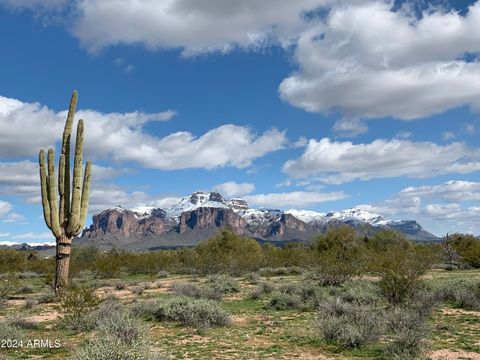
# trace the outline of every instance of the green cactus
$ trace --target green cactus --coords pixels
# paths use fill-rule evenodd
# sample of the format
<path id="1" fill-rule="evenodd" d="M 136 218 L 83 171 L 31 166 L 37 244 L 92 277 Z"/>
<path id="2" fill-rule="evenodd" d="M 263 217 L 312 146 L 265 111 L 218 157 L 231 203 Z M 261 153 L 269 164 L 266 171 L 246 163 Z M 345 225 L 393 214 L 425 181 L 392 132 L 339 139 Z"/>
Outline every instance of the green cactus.
<path id="1" fill-rule="evenodd" d="M 72 185 L 70 178 L 70 143 L 77 101 L 77 92 L 74 91 L 71 98 L 68 114 L 64 130 L 58 172 L 58 190 L 55 176 L 54 161 L 54 149 L 48 149 L 47 162 L 44 149 L 40 150 L 39 157 L 41 192 L 43 211 L 46 224 L 56 238 L 56 267 L 55 288 L 57 292 L 68 283 L 68 278 L 70 255 L 72 238 L 78 235 L 84 227 L 88 211 L 91 167 L 91 162 L 87 161 L 84 174 L 82 179 L 82 162 L 84 125 L 83 120 L 79 120 L 77 127 Z M 57 199 L 57 190 L 59 195 Z"/>

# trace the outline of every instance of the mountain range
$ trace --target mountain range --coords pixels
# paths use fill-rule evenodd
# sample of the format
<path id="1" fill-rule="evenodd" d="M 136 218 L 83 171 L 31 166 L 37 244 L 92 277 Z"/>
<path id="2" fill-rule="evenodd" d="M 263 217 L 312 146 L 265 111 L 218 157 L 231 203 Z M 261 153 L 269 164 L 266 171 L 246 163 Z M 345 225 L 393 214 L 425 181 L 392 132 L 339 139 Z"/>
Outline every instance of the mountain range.
<path id="1" fill-rule="evenodd" d="M 437 237 L 427 231 L 414 220 L 390 220 L 380 215 L 371 213 L 358 208 L 354 208 L 340 211 L 320 212 L 305 210 L 286 210 L 259 208 L 250 208 L 246 201 L 240 198 L 225 199 L 220 193 L 198 191 L 183 198 L 176 205 L 166 208 L 145 208 L 129 209 L 119 206 L 102 211 L 94 215 L 92 225 L 83 232 L 74 242 L 78 245 L 92 245 L 102 248 L 117 247 L 132 250 L 151 250 L 183 246 L 191 246 L 214 235 L 220 228 L 227 227 L 238 234 L 254 238 L 261 242 L 270 242 L 278 244 L 307 241 L 332 227 L 345 224 L 354 227 L 359 234 L 371 234 L 380 229 L 386 228 L 395 229 L 414 241 L 439 241 Z"/>

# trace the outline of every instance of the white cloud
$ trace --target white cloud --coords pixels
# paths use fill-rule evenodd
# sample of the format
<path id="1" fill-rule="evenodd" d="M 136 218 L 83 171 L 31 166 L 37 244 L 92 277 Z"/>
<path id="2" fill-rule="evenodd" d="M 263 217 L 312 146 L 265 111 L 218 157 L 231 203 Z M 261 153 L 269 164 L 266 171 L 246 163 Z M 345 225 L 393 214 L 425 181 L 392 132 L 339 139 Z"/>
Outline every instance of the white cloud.
<path id="1" fill-rule="evenodd" d="M 359 179 L 363 180 L 403 176 L 418 178 L 425 178 L 442 174 L 459 173 L 468 173 L 480 170 L 480 151 L 468 148 L 464 143 L 458 142 L 443 146 L 430 142 L 414 142 L 407 140 L 378 140 L 365 144 L 355 144 L 348 141 L 344 142 L 332 141 L 328 138 L 324 138 L 319 141 L 313 139 L 309 141 L 305 151 L 300 158 L 287 161 L 283 166 L 283 171 L 293 177 L 315 177 L 322 182 L 339 184 Z"/>
<path id="2" fill-rule="evenodd" d="M 0 200 L 0 217 L 4 216 L 9 213 L 12 209 L 13 208 L 11 204 L 8 202 Z"/>
<path id="3" fill-rule="evenodd" d="M 279 90 L 282 98 L 290 103 L 307 111 L 320 113 L 339 111 L 345 117 L 335 126 L 338 131 L 354 134 L 363 132 L 367 129 L 360 119 L 379 118 L 391 116 L 403 120 L 412 120 L 440 113 L 450 108 L 466 104 L 476 108 L 480 108 L 480 65 L 478 61 L 468 62 L 463 60 L 464 54 L 480 52 L 480 1 L 471 6 L 465 16 L 453 11 L 446 12 L 437 9 L 424 12 L 419 19 L 404 9 L 392 11 L 394 1 L 360 1 L 333 6 L 325 20 L 309 27 L 299 38 L 295 56 L 299 69 L 281 83 Z"/>
<path id="4" fill-rule="evenodd" d="M 12 212 L 8 214 L 4 220 L 1 221 L 4 223 L 25 223 L 26 218 L 22 215 L 14 212 Z"/>
<path id="5" fill-rule="evenodd" d="M 480 200 L 480 182 L 464 181 L 449 181 L 439 185 L 429 185 L 417 187 L 408 187 L 402 190 L 399 194 L 400 197 L 407 198 L 417 197 L 428 198 L 439 198 L 446 201 L 476 201 Z"/>
<path id="6" fill-rule="evenodd" d="M 454 133 L 449 131 L 442 133 L 442 139 L 446 141 L 448 141 L 454 139 L 456 137 Z"/>
<path id="7" fill-rule="evenodd" d="M 10 236 L 12 239 L 27 240 L 48 240 L 53 238 L 53 237 L 52 233 L 48 232 L 39 233 L 31 232 L 27 232 L 29 233 L 24 233 Z"/>
<path id="8" fill-rule="evenodd" d="M 38 164 L 30 161 L 24 160 L 25 161 L 13 162 L 0 162 L 0 194 L 15 195 L 23 197 L 29 203 L 40 203 L 40 189 Z M 116 168 L 93 165 L 92 168 L 92 185 L 100 182 L 104 180 L 112 178 L 120 174 L 129 171 L 125 169 L 116 169 Z"/>
<path id="9" fill-rule="evenodd" d="M 67 112 L 63 111 L 58 113 L 38 103 L 26 103 L 19 100 L 0 96 L 0 125 L 3 129 L 0 135 L 0 157 L 25 156 L 36 157 L 40 148 L 52 147 L 61 137 Z M 166 121 L 172 118 L 175 114 L 173 110 L 157 113 L 144 113 L 140 112 L 120 113 L 111 113 L 105 114 L 91 110 L 77 112 L 77 119 L 84 118 L 86 123 L 86 143 L 89 143 L 89 136 L 97 134 L 96 141 L 102 143 L 99 137 L 109 133 L 110 138 L 124 136 L 141 131 L 141 126 L 150 121 Z M 100 149 L 105 148 L 99 144 Z M 95 151 L 95 146 L 90 149 Z"/>
<path id="10" fill-rule="evenodd" d="M 94 51 L 105 46 L 121 44 L 142 44 L 150 49 L 167 48 L 183 48 L 185 54 L 200 53 L 214 51 L 227 52 L 236 47 L 248 48 L 257 47 L 270 42 L 287 42 L 304 26 L 303 13 L 325 3 L 325 0 L 237 0 L 233 1 L 213 0 L 166 0 L 162 1 L 148 0 L 79 0 L 76 4 L 73 34 L 79 38 L 83 45 Z"/>
<path id="11" fill-rule="evenodd" d="M 333 201 L 344 199 L 348 197 L 345 193 L 341 192 L 327 192 L 329 193 L 302 191 L 294 191 L 290 192 L 275 193 L 261 194 L 257 194 L 244 196 L 244 199 L 251 205 L 270 207 L 279 207 L 277 208 L 311 206 L 316 204 Z"/>
<path id="12" fill-rule="evenodd" d="M 176 204 L 180 199 L 179 197 L 168 195 L 151 195 L 145 192 L 139 191 L 128 192 L 127 190 L 122 187 L 109 184 L 100 184 L 92 189 L 90 195 L 90 201 L 89 212 L 94 213 L 109 208 L 120 205 L 126 208 L 147 208 L 151 207 L 158 208 L 164 208 Z"/>
<path id="13" fill-rule="evenodd" d="M 394 219 L 415 219 L 421 223 L 426 229 L 440 236 L 448 232 L 458 232 L 480 234 L 480 225 L 478 221 L 480 214 L 480 207 L 472 206 L 472 203 L 476 203 L 480 198 L 480 182 L 463 181 L 455 180 L 436 185 L 427 185 L 416 187 L 409 187 L 405 188 L 391 198 L 376 204 L 363 204 L 358 206 L 365 210 L 381 214 Z"/>
<path id="14" fill-rule="evenodd" d="M 213 190 L 218 192 L 227 198 L 238 197 L 251 193 L 255 190 L 255 185 L 252 183 L 238 183 L 234 181 L 231 181 L 220 184 L 213 186 Z"/>
<path id="15" fill-rule="evenodd" d="M 4 237 L 8 237 L 12 234 L 10 233 L 0 233 L 0 238 Z"/>
<path id="16" fill-rule="evenodd" d="M 153 121 L 167 121 L 175 115 L 174 110 L 150 114 L 139 112 L 106 114 L 91 110 L 79 110 L 76 117 L 85 119 L 85 159 L 109 158 L 120 161 L 133 161 L 145 167 L 167 170 L 191 168 L 203 168 L 210 169 L 227 166 L 242 168 L 252 165 L 252 161 L 270 152 L 278 150 L 286 146 L 288 142 L 284 133 L 272 128 L 262 134 L 255 134 L 250 128 L 228 124 L 211 130 L 200 136 L 196 136 L 186 131 L 173 133 L 162 138 L 150 135 L 143 128 L 146 123 Z M 37 103 L 31 104 L 0 96 L 0 127 L 5 130 L 0 133 L 0 156 L 36 156 L 40 148 L 51 146 L 61 138 L 66 115 L 65 111 L 57 113 Z"/>

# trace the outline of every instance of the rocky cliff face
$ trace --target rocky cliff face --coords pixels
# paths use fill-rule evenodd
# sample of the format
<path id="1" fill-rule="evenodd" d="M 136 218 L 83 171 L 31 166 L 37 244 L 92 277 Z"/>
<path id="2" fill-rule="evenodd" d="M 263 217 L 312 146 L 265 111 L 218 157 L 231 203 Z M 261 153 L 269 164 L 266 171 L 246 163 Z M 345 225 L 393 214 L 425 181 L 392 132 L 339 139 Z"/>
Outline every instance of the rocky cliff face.
<path id="1" fill-rule="evenodd" d="M 106 241 L 110 244 L 117 245 L 136 243 L 141 248 L 142 243 L 160 246 L 167 241 L 169 246 L 194 244 L 200 240 L 210 237 L 219 228 L 227 227 L 238 234 L 269 241 L 305 241 L 320 233 L 325 232 L 328 228 L 345 224 L 352 226 L 362 233 L 384 228 L 391 228 L 401 232 L 411 239 L 423 241 L 434 241 L 438 239 L 425 230 L 416 221 L 391 221 L 377 214 L 372 214 L 358 208 L 325 213 L 300 210 L 256 209 L 250 208 L 245 200 L 237 198 L 226 200 L 218 193 L 197 192 L 184 198 L 177 204 L 169 208 L 137 211 L 125 209 L 121 207 L 106 210 L 94 215 L 92 225 L 84 231 L 79 241 L 94 243 L 98 241 Z"/>

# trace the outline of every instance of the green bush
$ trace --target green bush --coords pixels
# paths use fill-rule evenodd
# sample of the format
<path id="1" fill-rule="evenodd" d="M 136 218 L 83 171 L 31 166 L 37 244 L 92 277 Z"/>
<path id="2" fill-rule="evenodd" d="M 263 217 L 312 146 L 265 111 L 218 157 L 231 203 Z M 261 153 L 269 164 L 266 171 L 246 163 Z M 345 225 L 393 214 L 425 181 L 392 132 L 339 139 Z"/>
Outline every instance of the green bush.
<path id="1" fill-rule="evenodd" d="M 209 276 L 207 281 L 212 284 L 213 289 L 218 292 L 224 294 L 238 292 L 240 291 L 240 287 L 237 281 L 229 276 L 223 275 L 211 275 L 213 276 Z"/>
<path id="2" fill-rule="evenodd" d="M 82 331 L 91 330 L 95 325 L 95 319 L 91 314 L 99 302 L 99 299 L 95 296 L 93 288 L 82 286 L 78 287 L 74 286 L 69 287 L 64 289 L 60 292 L 58 300 L 59 300 L 60 308 L 64 316 L 60 321 L 59 326 L 76 331 Z"/>
<path id="3" fill-rule="evenodd" d="M 435 257 L 429 249 L 424 247 L 414 245 L 396 232 L 391 230 L 384 230 L 378 232 L 372 240 L 367 244 L 371 250 L 369 261 L 370 270 L 376 275 L 380 277 L 379 286 L 383 294 L 390 304 L 397 305 L 408 301 L 421 286 L 420 277 L 430 268 Z"/>
<path id="4" fill-rule="evenodd" d="M 227 273 L 235 275 L 240 275 L 248 272 L 257 270 L 261 264 L 262 258 L 262 249 L 258 242 L 252 239 L 243 238 L 228 230 L 222 230 L 218 235 L 208 240 L 200 242 L 198 246 L 195 248 L 197 267 L 200 273 L 212 274 L 221 273 Z"/>
<path id="5" fill-rule="evenodd" d="M 338 286 L 362 272 L 364 259 L 362 252 L 362 243 L 358 240 L 354 229 L 348 226 L 340 226 L 328 230 L 327 233 L 318 237 L 313 244 L 313 248 L 316 252 L 316 259 L 317 263 L 315 271 L 316 280 L 322 285 Z"/>
<path id="6" fill-rule="evenodd" d="M 130 311 L 132 315 L 136 317 L 140 317 L 144 318 L 151 319 L 153 318 L 155 313 L 160 305 L 160 300 L 156 299 L 146 299 L 148 300 L 138 301 L 132 304 Z"/>
<path id="7" fill-rule="evenodd" d="M 274 286 L 267 282 L 262 282 L 251 292 L 250 297 L 252 299 L 257 299 L 261 298 L 264 294 L 269 294 L 273 292 L 275 288 L 274 287 Z"/>
<path id="8" fill-rule="evenodd" d="M 278 292 L 274 292 L 271 298 L 266 307 L 270 309 L 279 310 L 295 309 L 299 309 L 303 308 L 303 304 L 299 296 L 295 294 L 290 294 L 285 292 L 281 292 L 277 291 Z"/>
<path id="9" fill-rule="evenodd" d="M 162 321 L 177 321 L 184 325 L 193 327 L 199 330 L 205 330 L 211 327 L 218 326 L 224 326 L 229 324 L 229 318 L 227 313 L 220 308 L 218 304 L 209 300 L 201 299 L 197 299 L 181 296 L 177 296 L 164 301 L 160 302 L 154 314 L 157 320 Z"/>
<path id="10" fill-rule="evenodd" d="M 382 295 L 379 286 L 375 283 L 370 281 L 358 280 L 350 280 L 342 285 L 341 287 L 332 289 L 335 295 L 341 298 L 343 301 L 359 305 L 376 305 L 382 301 Z"/>

